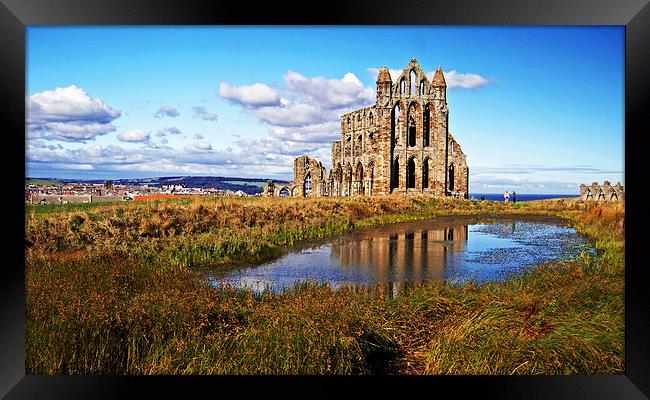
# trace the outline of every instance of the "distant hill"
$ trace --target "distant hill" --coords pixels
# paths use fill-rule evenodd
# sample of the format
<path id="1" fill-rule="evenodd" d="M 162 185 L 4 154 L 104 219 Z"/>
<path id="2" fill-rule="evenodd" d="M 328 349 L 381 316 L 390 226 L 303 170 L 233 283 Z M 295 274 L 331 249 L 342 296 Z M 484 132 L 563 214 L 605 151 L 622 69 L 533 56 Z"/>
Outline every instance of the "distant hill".
<path id="1" fill-rule="evenodd" d="M 60 182 L 55 180 L 45 179 L 33 179 L 29 178 L 25 180 L 25 184 L 28 185 L 52 186 L 61 186 L 64 184 Z"/>
<path id="2" fill-rule="evenodd" d="M 114 184 L 138 186 L 148 185 L 149 186 L 160 187 L 164 185 L 180 185 L 190 188 L 213 188 L 221 190 L 230 190 L 235 191 L 240 190 L 248 194 L 255 194 L 262 193 L 263 189 L 268 179 L 258 178 L 216 177 L 208 176 L 170 176 L 168 177 L 136 178 L 137 179 L 111 179 Z M 106 179 L 92 179 L 88 180 L 74 179 L 38 178 L 29 178 L 28 181 L 41 180 L 45 180 L 59 184 L 64 183 L 73 183 L 77 182 L 81 183 L 100 184 L 104 183 Z M 273 180 L 278 183 L 288 183 L 288 181 L 280 180 Z"/>

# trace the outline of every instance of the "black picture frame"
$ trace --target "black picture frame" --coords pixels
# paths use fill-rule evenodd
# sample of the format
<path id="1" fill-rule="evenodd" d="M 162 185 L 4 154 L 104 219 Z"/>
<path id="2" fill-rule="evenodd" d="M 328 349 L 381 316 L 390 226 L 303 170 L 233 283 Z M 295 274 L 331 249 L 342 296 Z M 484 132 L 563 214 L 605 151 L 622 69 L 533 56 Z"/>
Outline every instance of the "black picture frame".
<path id="1" fill-rule="evenodd" d="M 2 128 L 9 143 L 1 157 L 5 195 L 0 198 L 4 210 L 3 273 L 0 285 L 0 395 L 10 399 L 35 398 L 129 398 L 136 390 L 150 397 L 182 390 L 185 397 L 198 390 L 206 390 L 212 395 L 222 394 L 226 386 L 237 390 L 234 395 L 267 395 L 277 384 L 292 387 L 298 380 L 307 389 L 302 395 L 331 393 L 335 395 L 343 390 L 339 384 L 346 384 L 346 393 L 370 386 L 382 390 L 394 389 L 403 395 L 413 389 L 452 390 L 452 395 L 464 397 L 470 392 L 481 396 L 503 398 L 641 399 L 650 397 L 650 300 L 644 286 L 647 282 L 640 252 L 641 222 L 639 172 L 642 168 L 640 139 L 650 131 L 644 115 L 650 108 L 650 7 L 647 0 L 608 1 L 604 0 L 553 0 L 433 1 L 413 0 L 402 3 L 383 0 L 351 3 L 337 0 L 319 3 L 143 0 L 65 0 L 49 1 L 27 0 L 0 0 L 0 52 L 3 59 L 0 70 Z M 24 239 L 24 171 L 25 63 L 26 27 L 38 25 L 165 25 L 169 24 L 194 25 L 244 24 L 253 25 L 425 24 L 431 25 L 625 25 L 625 158 L 626 188 L 626 295 L 625 374 L 618 376 L 468 376 L 458 377 L 438 376 L 415 379 L 408 377 L 352 378 L 292 377 L 133 377 L 111 376 L 26 376 L 24 367 L 25 351 L 25 334 Z M 262 382 L 250 385 L 251 378 Z M 603 99 L 603 107 L 607 107 L 607 99 Z"/>

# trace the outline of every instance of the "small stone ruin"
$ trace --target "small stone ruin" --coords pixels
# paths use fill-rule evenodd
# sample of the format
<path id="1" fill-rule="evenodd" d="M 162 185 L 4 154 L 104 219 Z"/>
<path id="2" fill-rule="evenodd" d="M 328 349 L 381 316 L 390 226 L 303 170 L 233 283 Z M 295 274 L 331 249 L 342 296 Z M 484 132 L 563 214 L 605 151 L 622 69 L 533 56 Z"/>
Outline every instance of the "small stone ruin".
<path id="1" fill-rule="evenodd" d="M 609 181 L 605 181 L 603 185 L 599 185 L 598 182 L 594 182 L 589 186 L 584 184 L 580 185 L 580 198 L 584 201 L 624 201 L 624 192 L 623 187 L 619 181 L 613 187 Z"/>

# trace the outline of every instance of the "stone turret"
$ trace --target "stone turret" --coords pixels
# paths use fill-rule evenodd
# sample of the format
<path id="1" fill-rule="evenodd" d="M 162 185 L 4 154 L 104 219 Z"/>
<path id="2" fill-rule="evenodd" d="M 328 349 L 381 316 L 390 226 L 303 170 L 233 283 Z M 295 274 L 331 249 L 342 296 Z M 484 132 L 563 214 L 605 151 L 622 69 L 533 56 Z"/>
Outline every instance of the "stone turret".
<path id="1" fill-rule="evenodd" d="M 378 100 L 385 97 L 390 97 L 392 81 L 389 70 L 385 66 L 380 69 L 378 74 L 376 83 L 377 85 L 377 89 L 376 96 Z"/>
<path id="2" fill-rule="evenodd" d="M 446 97 L 446 87 L 447 87 L 443 72 L 440 66 L 438 66 L 435 72 L 432 84 L 433 90 L 434 95 L 436 99 L 444 100 Z"/>
<path id="3" fill-rule="evenodd" d="M 446 83 L 443 72 L 440 66 L 438 66 L 435 72 L 433 81 L 433 85 L 435 86 L 439 86 L 446 87 Z"/>

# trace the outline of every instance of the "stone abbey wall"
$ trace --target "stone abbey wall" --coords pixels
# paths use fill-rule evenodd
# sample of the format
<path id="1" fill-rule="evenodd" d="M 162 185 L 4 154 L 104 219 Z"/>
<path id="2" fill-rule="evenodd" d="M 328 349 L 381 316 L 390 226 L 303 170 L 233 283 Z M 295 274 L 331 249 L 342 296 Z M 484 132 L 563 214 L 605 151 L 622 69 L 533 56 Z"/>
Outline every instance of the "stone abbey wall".
<path id="1" fill-rule="evenodd" d="M 325 196 L 327 193 L 327 173 L 326 169 L 321 162 L 307 156 L 300 156 L 294 160 L 294 187 L 293 196 L 300 197 L 314 197 Z"/>
<path id="2" fill-rule="evenodd" d="M 624 201 L 624 192 L 623 187 L 619 181 L 613 187 L 609 181 L 604 181 L 604 185 L 600 185 L 596 182 L 594 182 L 589 186 L 582 184 L 580 187 L 580 199 L 586 201 Z"/>
<path id="3" fill-rule="evenodd" d="M 380 69 L 377 79 L 376 101 L 374 105 L 342 115 L 340 121 L 340 139 L 332 143 L 332 167 L 328 176 L 321 163 L 306 156 L 298 157 L 294 163 L 294 185 L 285 185 L 285 192 L 290 191 L 292 196 L 338 196 L 422 193 L 438 196 L 452 195 L 457 192 L 461 198 L 468 195 L 469 171 L 465 154 L 448 129 L 449 115 L 446 98 L 446 84 L 442 70 L 439 66 L 431 82 L 415 58 L 411 60 L 394 83 L 386 66 Z M 309 176 L 312 190 L 305 191 L 305 183 Z M 268 195 L 279 193 L 278 189 L 264 191 Z"/>

